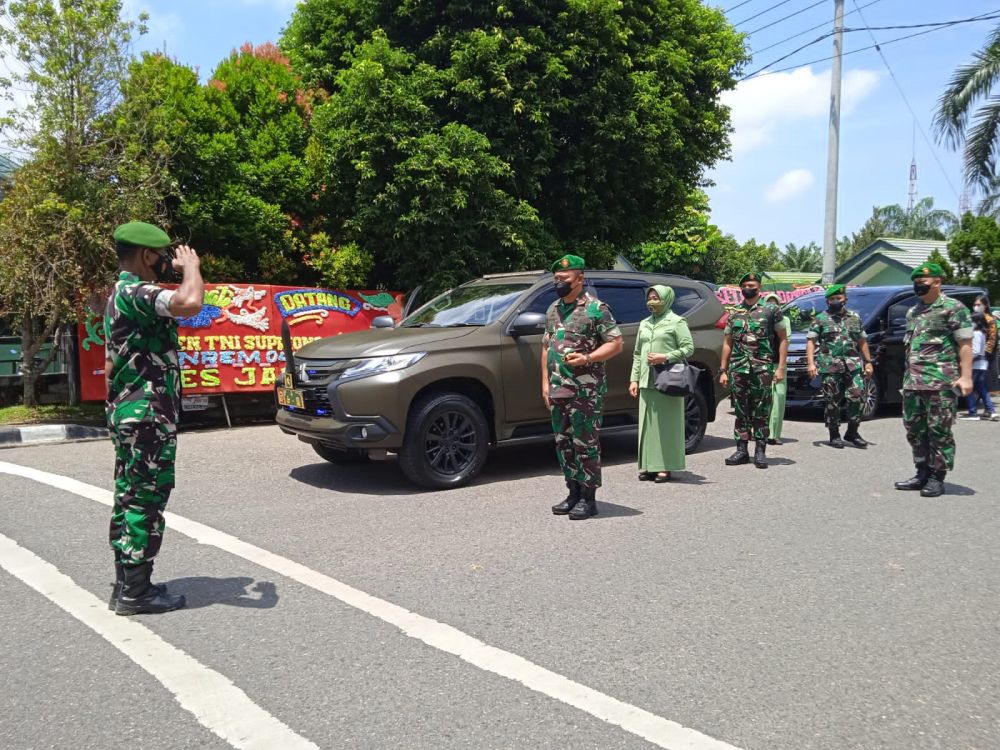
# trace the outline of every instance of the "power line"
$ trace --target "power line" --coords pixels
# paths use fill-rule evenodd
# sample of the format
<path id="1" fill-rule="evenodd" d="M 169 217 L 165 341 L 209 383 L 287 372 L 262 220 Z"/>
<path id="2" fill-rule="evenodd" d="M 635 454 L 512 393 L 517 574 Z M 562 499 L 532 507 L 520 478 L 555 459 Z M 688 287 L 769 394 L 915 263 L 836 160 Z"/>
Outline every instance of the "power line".
<path id="1" fill-rule="evenodd" d="M 897 90 L 911 114 L 915 126 L 920 132 L 923 139 L 942 174 L 957 200 L 961 203 L 961 198 L 939 158 L 915 112 L 879 44 L 873 32 L 873 27 L 868 26 L 867 21 L 858 8 L 859 16 L 866 27 L 877 51 L 890 76 Z M 857 7 L 856 0 L 851 1 Z M 914 24 L 914 28 L 922 26 Z"/>
<path id="2" fill-rule="evenodd" d="M 933 24 L 934 27 L 916 33 L 893 38 L 880 44 L 883 46 L 924 35 L 965 23 L 992 20 L 1000 18 L 1000 8 L 977 16 Z M 833 35 L 832 31 L 821 35 L 812 41 L 758 69 L 740 79 L 742 81 L 755 77 L 768 70 L 774 65 L 785 60 L 803 50 Z M 831 55 L 806 62 L 770 71 L 774 73 L 787 71 L 821 62 L 832 60 Z M 874 49 L 878 46 L 874 44 L 844 53 L 842 57 Z M 843 30 L 846 32 L 868 31 L 867 27 Z"/>
<path id="3" fill-rule="evenodd" d="M 825 21 L 821 23 L 797 33 L 783 39 L 759 50 L 754 51 L 758 54 L 774 48 L 794 39 L 798 38 L 812 31 L 828 26 L 829 21 Z M 883 0 L 871 0 L 860 8 L 866 8 Z M 857 11 L 850 11 L 845 13 L 845 17 L 851 15 Z M 752 33 L 747 35 L 752 37 Z"/>
<path id="4" fill-rule="evenodd" d="M 785 16 L 777 20 L 757 28 L 750 32 L 746 32 L 748 36 L 752 35 L 761 31 L 779 24 L 791 18 L 806 12 L 818 6 L 826 4 L 828 0 L 818 0 L 818 1 L 802 9 Z"/>
<path id="5" fill-rule="evenodd" d="M 792 1 L 793 0 L 782 0 L 759 12 L 754 15 L 733 24 L 735 26 L 739 26 L 768 13 L 771 11 Z"/>
<path id="6" fill-rule="evenodd" d="M 730 12 L 746 5 L 754 0 L 744 0 L 736 5 L 722 11 L 726 14 L 730 13 Z"/>

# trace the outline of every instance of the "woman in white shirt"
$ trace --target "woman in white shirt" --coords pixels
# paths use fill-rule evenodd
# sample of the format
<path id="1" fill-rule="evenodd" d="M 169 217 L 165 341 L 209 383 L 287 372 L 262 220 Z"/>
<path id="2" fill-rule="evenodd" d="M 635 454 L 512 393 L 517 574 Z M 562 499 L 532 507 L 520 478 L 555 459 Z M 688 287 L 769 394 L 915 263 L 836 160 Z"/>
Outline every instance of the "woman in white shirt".
<path id="1" fill-rule="evenodd" d="M 987 323 L 984 314 L 978 311 L 972 314 L 974 329 L 972 342 L 973 362 L 973 390 L 968 396 L 968 413 L 965 419 L 977 419 L 978 400 L 982 399 L 986 412 L 980 419 L 991 421 L 998 421 L 987 383 L 989 362 L 987 352 Z"/>

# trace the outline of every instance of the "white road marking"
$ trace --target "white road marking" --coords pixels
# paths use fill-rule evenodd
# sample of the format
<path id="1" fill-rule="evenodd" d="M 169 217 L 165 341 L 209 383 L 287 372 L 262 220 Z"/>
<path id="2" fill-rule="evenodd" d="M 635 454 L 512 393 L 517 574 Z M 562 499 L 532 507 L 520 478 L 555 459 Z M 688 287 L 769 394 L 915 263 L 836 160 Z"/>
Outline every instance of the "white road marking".
<path id="1" fill-rule="evenodd" d="M 302 750 L 318 750 L 317 746 L 299 735 L 259 706 L 223 675 L 205 666 L 140 623 L 117 615 L 107 609 L 106 603 L 82 588 L 52 565 L 6 536 L 0 533 L 0 567 L 19 579 L 98 634 L 161 683 L 199 723 L 234 747 L 249 750 L 271 750 L 275 748 Z"/>
<path id="2" fill-rule="evenodd" d="M 173 513 L 167 513 L 167 526 L 203 544 L 213 546 L 310 587 L 398 628 L 406 635 L 439 650 L 453 655 L 483 670 L 505 677 L 534 691 L 579 709 L 605 722 L 621 728 L 667 750 L 740 750 L 734 746 L 585 686 L 512 653 L 488 645 L 451 626 L 417 614 L 385 600 L 375 597 L 289 559 L 255 546 L 226 533 Z M 0 461 L 0 472 L 22 477 L 111 506 L 114 498 L 110 491 L 67 477 L 15 464 Z"/>

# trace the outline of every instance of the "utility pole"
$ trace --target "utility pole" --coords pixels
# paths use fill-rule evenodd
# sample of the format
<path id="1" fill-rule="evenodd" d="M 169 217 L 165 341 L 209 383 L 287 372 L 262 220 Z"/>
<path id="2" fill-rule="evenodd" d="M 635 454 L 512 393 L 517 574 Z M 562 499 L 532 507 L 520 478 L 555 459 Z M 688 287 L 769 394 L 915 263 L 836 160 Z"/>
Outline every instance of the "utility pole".
<path id="1" fill-rule="evenodd" d="M 836 266 L 837 214 L 839 153 L 839 135 L 840 127 L 843 36 L 844 0 L 835 0 L 835 9 L 833 55 L 829 120 L 829 138 L 826 195 L 824 239 L 824 252 L 822 280 L 824 284 L 833 284 Z"/>

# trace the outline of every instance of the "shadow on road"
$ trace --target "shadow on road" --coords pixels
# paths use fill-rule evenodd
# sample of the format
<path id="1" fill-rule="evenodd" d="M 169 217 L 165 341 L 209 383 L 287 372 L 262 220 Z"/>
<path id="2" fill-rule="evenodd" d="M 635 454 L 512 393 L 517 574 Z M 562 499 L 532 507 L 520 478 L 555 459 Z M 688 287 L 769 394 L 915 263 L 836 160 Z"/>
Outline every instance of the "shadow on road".
<path id="1" fill-rule="evenodd" d="M 255 583 L 253 578 L 247 577 L 215 578 L 204 576 L 172 579 L 166 583 L 170 594 L 183 594 L 186 598 L 186 609 L 201 608 L 218 604 L 243 608 L 265 609 L 274 607 L 278 601 L 275 583 L 268 581 L 259 581 Z"/>

